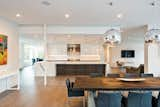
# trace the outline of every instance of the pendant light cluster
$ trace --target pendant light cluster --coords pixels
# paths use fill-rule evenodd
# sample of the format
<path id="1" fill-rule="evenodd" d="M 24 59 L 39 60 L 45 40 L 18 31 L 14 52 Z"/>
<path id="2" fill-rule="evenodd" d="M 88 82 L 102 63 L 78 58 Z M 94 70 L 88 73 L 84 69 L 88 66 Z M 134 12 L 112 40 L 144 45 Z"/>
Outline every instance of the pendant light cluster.
<path id="1" fill-rule="evenodd" d="M 151 29 L 146 33 L 145 38 L 145 42 L 148 43 L 160 43 L 160 29 Z"/>
<path id="2" fill-rule="evenodd" d="M 105 44 L 116 45 L 120 44 L 121 42 L 121 34 L 120 30 L 115 29 L 111 29 L 107 31 L 106 31 L 104 35 L 104 40 Z M 158 30 L 157 27 L 153 27 L 153 28 L 147 31 L 145 35 L 145 43 L 160 43 L 160 27 Z M 160 2 L 160 1 L 156 0 L 152 0 L 154 1 L 150 3 L 150 7 L 151 6 L 155 9 L 156 9 L 156 6 L 159 6 Z M 113 4 L 111 1 L 110 5 L 112 6 Z M 154 11 L 153 9 L 153 13 L 155 13 L 155 10 Z M 154 14 L 153 17 L 155 17 Z"/>
<path id="3" fill-rule="evenodd" d="M 104 42 L 107 44 L 113 45 L 117 45 L 120 44 L 121 40 L 121 34 L 120 30 L 115 29 L 111 29 L 107 31 L 106 31 L 104 35 Z"/>
<path id="4" fill-rule="evenodd" d="M 157 29 L 154 25 L 153 28 L 149 30 L 148 31 L 145 36 L 145 43 L 160 43 L 160 29 Z M 151 3 L 149 4 L 155 9 L 156 9 L 156 5 L 157 6 L 159 2 L 156 0 L 155 0 Z M 153 14 L 155 11 L 156 10 L 153 10 Z M 155 17 L 155 16 L 154 15 L 154 17 Z"/>

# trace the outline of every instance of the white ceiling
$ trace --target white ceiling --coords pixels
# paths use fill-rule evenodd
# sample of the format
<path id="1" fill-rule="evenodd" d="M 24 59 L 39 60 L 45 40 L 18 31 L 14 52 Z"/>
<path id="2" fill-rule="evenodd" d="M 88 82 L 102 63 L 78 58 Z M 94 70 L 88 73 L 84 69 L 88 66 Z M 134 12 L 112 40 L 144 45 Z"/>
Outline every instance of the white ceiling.
<path id="1" fill-rule="evenodd" d="M 160 2 L 156 8 L 151 7 L 153 6 L 148 5 L 154 0 L 45 0 L 50 2 L 52 4 L 49 6 L 45 6 L 41 4 L 42 0 L 0 0 L 0 16 L 2 16 L 14 21 L 18 22 L 20 24 L 44 24 L 65 25 L 76 25 L 80 26 L 93 25 L 95 26 L 100 25 L 111 25 L 116 26 L 114 25 L 129 26 L 136 26 L 150 24 L 156 23 L 160 24 Z M 115 16 L 120 13 L 124 14 L 123 15 L 123 19 L 119 19 Z M 70 18 L 67 19 L 63 16 L 67 13 L 70 14 Z M 19 18 L 16 18 L 16 13 L 19 13 L 23 16 Z M 113 1 L 113 6 L 109 6 L 108 3 L 111 1 Z M 160 0 L 156 0 L 159 2 Z"/>

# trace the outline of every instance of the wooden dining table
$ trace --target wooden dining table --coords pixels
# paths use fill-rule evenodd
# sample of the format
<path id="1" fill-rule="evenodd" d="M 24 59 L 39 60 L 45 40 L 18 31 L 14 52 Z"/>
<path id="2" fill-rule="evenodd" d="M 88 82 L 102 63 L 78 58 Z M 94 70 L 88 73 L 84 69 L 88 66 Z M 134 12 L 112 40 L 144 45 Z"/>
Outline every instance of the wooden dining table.
<path id="1" fill-rule="evenodd" d="M 96 95 L 96 91 L 160 91 L 160 79 L 159 77 L 147 78 L 142 78 L 145 80 L 141 81 L 122 81 L 121 78 L 115 78 L 99 77 L 94 77 L 96 78 L 90 77 L 76 77 L 73 89 L 80 89 L 86 91 L 88 91 L 88 107 L 95 107 L 94 98 Z"/>

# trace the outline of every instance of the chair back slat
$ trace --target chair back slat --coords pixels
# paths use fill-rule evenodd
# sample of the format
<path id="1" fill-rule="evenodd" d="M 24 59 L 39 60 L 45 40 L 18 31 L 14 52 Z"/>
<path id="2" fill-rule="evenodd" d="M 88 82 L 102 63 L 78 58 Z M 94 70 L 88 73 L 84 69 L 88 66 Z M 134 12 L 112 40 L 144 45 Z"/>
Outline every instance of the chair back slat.
<path id="1" fill-rule="evenodd" d="M 109 73 L 108 75 L 107 73 L 107 77 L 112 78 L 119 78 L 120 76 L 120 74 L 113 73 Z"/>
<path id="2" fill-rule="evenodd" d="M 136 78 L 140 77 L 140 74 L 136 73 L 127 73 L 123 76 L 126 78 Z"/>
<path id="3" fill-rule="evenodd" d="M 147 74 L 142 73 L 141 76 L 142 77 L 146 78 L 149 77 L 153 77 L 153 74 L 150 73 L 149 75 L 149 73 Z"/>
<path id="4" fill-rule="evenodd" d="M 90 73 L 90 77 L 103 77 L 103 74 L 101 73 Z"/>

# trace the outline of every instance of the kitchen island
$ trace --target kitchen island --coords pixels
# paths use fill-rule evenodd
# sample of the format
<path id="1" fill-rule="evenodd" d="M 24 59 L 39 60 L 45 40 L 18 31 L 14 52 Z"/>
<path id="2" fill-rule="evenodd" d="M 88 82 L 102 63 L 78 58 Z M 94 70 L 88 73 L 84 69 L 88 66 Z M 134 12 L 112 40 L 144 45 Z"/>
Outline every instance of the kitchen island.
<path id="1" fill-rule="evenodd" d="M 42 76 L 44 75 L 44 71 L 43 70 L 47 71 L 46 72 L 46 76 L 50 76 L 67 75 L 89 75 L 91 73 L 101 73 L 105 75 L 106 73 L 106 66 L 108 65 L 103 62 L 97 61 L 98 60 L 93 61 L 92 59 L 92 61 L 88 60 L 80 61 L 75 61 L 59 60 L 46 60 L 44 61 L 38 62 L 34 64 L 35 76 Z"/>

